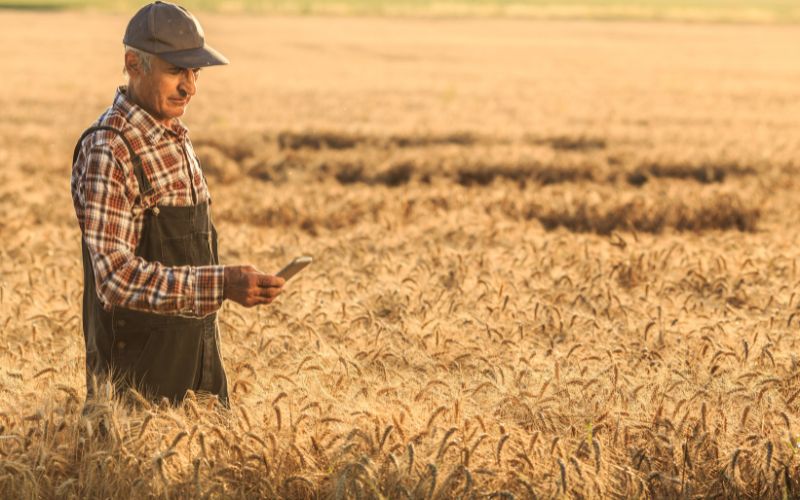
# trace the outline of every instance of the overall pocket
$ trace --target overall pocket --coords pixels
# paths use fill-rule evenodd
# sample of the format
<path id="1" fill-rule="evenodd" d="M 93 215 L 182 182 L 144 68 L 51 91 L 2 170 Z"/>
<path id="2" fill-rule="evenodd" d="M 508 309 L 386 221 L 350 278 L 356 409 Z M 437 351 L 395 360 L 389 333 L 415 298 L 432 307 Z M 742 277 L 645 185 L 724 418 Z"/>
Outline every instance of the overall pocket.
<path id="1" fill-rule="evenodd" d="M 136 312 L 114 307 L 112 311 L 112 330 L 113 336 L 111 357 L 113 368 L 126 378 L 130 375 L 132 370 L 137 364 L 150 341 L 153 334 L 151 329 L 147 322 L 138 318 Z"/>

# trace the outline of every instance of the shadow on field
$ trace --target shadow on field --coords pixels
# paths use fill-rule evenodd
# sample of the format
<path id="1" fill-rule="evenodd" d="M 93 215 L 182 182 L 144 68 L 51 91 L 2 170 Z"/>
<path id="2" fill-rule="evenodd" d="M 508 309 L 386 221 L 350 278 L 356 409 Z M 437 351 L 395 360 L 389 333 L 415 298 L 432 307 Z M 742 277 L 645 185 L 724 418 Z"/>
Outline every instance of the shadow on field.
<path id="1" fill-rule="evenodd" d="M 457 182 L 464 186 L 485 186 L 490 184 L 496 179 L 504 179 L 516 182 L 523 188 L 529 182 L 542 185 L 594 180 L 594 172 L 591 164 L 585 163 L 574 165 L 563 165 L 547 164 L 522 160 L 517 162 L 495 164 L 479 162 L 475 165 L 459 168 L 457 172 Z"/>
<path id="2" fill-rule="evenodd" d="M 666 178 L 692 180 L 705 184 L 724 182 L 725 178 L 729 176 L 735 176 L 756 175 L 756 169 L 730 161 L 722 161 L 714 163 L 707 162 L 690 163 L 686 162 L 682 163 L 649 163 L 641 165 L 633 171 L 628 173 L 626 177 L 629 184 L 636 186 L 641 186 L 651 178 Z"/>
<path id="3" fill-rule="evenodd" d="M 525 137 L 526 142 L 537 145 L 547 145 L 557 150 L 574 151 L 582 151 L 601 150 L 606 148 L 608 144 L 606 139 L 598 137 L 594 137 L 581 135 L 575 136 L 563 135 L 559 135 L 543 137 L 538 137 L 529 135 Z"/>
<path id="4" fill-rule="evenodd" d="M 759 202 L 732 189 L 715 187 L 732 178 L 755 175 L 758 171 L 745 160 L 710 156 L 697 159 L 671 156 L 659 150 L 633 154 L 605 138 L 582 135 L 525 136 L 521 138 L 489 137 L 464 132 L 379 135 L 323 130 L 273 132 L 242 137 L 215 136 L 195 139 L 196 153 L 207 175 L 223 185 L 255 180 L 277 185 L 327 186 L 314 192 L 326 199 L 333 186 L 346 186 L 347 197 L 333 195 L 318 207 L 300 206 L 292 200 L 276 203 L 255 197 L 250 202 L 258 209 L 248 215 L 241 212 L 224 214 L 255 225 L 298 227 L 310 233 L 342 230 L 366 222 L 391 219 L 398 213 L 404 214 L 397 223 L 413 223 L 414 217 L 438 211 L 458 211 L 461 207 L 442 196 L 442 190 L 467 189 L 472 203 L 482 205 L 482 211 L 518 222 L 537 221 L 544 229 L 607 234 L 617 231 L 660 233 L 665 231 L 696 232 L 711 230 L 755 231 L 760 217 Z M 399 195 L 390 203 L 381 187 L 395 188 L 408 185 L 415 201 L 403 207 L 392 205 L 408 195 Z"/>
<path id="5" fill-rule="evenodd" d="M 572 232 L 590 232 L 609 236 L 614 231 L 632 231 L 652 233 L 662 233 L 669 228 L 681 232 L 698 232 L 710 230 L 737 230 L 743 232 L 755 232 L 761 211 L 756 207 L 748 206 L 740 197 L 728 194 L 716 197 L 711 200 L 692 203 L 682 200 L 648 205 L 641 199 L 619 203 L 609 202 L 606 206 L 596 207 L 581 203 L 566 210 L 532 205 L 524 215 L 526 219 L 536 219 L 547 229 L 551 230 L 562 227 Z"/>
<path id="6" fill-rule="evenodd" d="M 347 149 L 365 145 L 406 148 L 411 147 L 423 147 L 437 145 L 457 145 L 461 146 L 472 145 L 480 141 L 478 137 L 472 134 L 464 132 L 458 132 L 446 134 L 393 135 L 387 137 L 362 135 L 336 131 L 310 131 L 300 132 L 286 131 L 278 134 L 277 139 L 280 148 L 296 150 L 308 148 L 317 150 L 324 149 Z"/>
<path id="7" fill-rule="evenodd" d="M 682 180 L 704 184 L 720 184 L 728 178 L 755 175 L 757 170 L 740 159 L 716 158 L 705 159 L 631 156 L 623 148 L 602 137 L 579 135 L 525 136 L 516 140 L 502 137 L 483 136 L 468 132 L 377 135 L 326 130 L 306 130 L 259 134 L 243 138 L 209 137 L 196 139 L 196 151 L 206 173 L 224 183 L 234 182 L 243 176 L 274 183 L 287 182 L 291 176 L 313 182 L 333 179 L 343 185 L 358 184 L 398 187 L 414 181 L 428 184 L 437 178 L 469 187 L 483 187 L 498 181 L 512 181 L 520 186 L 571 183 L 625 184 L 638 187 L 658 179 Z"/>

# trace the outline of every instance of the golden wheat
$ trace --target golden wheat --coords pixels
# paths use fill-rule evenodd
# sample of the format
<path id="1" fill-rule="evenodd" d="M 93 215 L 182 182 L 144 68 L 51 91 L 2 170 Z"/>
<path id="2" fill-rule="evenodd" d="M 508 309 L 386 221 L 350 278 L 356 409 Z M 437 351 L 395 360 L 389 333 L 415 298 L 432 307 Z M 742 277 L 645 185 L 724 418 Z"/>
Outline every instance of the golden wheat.
<path id="1" fill-rule="evenodd" d="M 799 489 L 797 339 L 798 243 L 796 227 L 800 103 L 792 86 L 800 61 L 785 56 L 796 44 L 796 27 L 492 20 L 211 17 L 204 21 L 234 65 L 205 72 L 187 121 L 210 184 L 223 261 L 274 270 L 299 253 L 316 258 L 271 307 L 246 310 L 226 303 L 219 317 L 233 409 L 198 392 L 176 408 L 147 401 L 134 390 L 118 401 L 106 383 L 85 410 L 79 236 L 68 194 L 69 154 L 74 139 L 108 104 L 120 73 L 118 37 L 126 18 L 98 15 L 1 13 L 0 47 L 9 47 L 0 88 L 0 239 L 0 390 L 0 492 L 9 497 L 391 498 L 676 497 L 712 496 L 794 497 Z M 57 26 L 77 25 L 67 38 Z M 21 47 L 26 37 L 36 37 L 38 45 Z M 92 58 L 63 58 L 64 50 Z"/>

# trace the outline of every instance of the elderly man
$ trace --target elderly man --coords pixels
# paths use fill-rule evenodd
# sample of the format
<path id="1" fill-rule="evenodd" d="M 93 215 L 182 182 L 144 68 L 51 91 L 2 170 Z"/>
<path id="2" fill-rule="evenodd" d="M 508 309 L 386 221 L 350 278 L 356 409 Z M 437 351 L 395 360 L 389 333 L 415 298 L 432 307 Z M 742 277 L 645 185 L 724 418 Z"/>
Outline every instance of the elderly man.
<path id="1" fill-rule="evenodd" d="M 284 279 L 259 272 L 252 266 L 219 266 L 216 231 L 211 219 L 208 187 L 181 118 L 196 92 L 200 68 L 229 63 L 223 55 L 205 44 L 203 30 L 195 17 L 180 6 L 158 1 L 142 8 L 130 21 L 124 37 L 124 62 L 129 84 L 118 89 L 112 105 L 81 137 L 74 152 L 71 192 L 82 235 L 84 277 L 83 320 L 86 353 L 87 395 L 92 396 L 95 379 L 112 377 L 118 394 L 132 387 L 152 400 L 181 401 L 188 390 L 214 394 L 227 406 L 227 380 L 220 353 L 216 312 L 226 298 L 248 307 L 271 303 L 282 290 Z"/>

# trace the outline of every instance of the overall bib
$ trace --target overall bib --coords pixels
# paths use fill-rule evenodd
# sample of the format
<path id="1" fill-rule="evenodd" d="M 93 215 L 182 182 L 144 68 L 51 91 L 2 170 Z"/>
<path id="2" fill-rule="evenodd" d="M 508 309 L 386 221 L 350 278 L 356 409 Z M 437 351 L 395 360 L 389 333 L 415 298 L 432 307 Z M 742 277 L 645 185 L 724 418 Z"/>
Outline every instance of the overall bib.
<path id="1" fill-rule="evenodd" d="M 174 403 L 183 399 L 187 390 L 216 394 L 224 405 L 228 405 L 227 380 L 219 348 L 219 331 L 215 313 L 203 318 L 197 318 L 150 313 L 114 306 L 111 311 L 104 310 L 96 291 L 93 267 L 86 243 L 82 237 L 83 267 L 84 271 L 83 326 L 86 352 L 87 396 L 92 397 L 92 378 L 112 377 L 118 396 L 132 386 L 149 400 L 158 401 L 165 398 Z M 155 206 L 145 210 L 141 236 L 134 254 L 146 261 L 157 261 L 168 267 L 189 265 L 190 266 L 218 265 L 217 234 L 210 216 L 209 204 L 205 202 L 190 206 Z M 89 128 L 79 139 L 73 158 L 74 165 L 82 140 L 96 130 L 108 130 L 119 134 L 128 149 L 142 199 L 153 191 L 138 157 L 127 138 L 117 129 L 103 126 Z"/>

